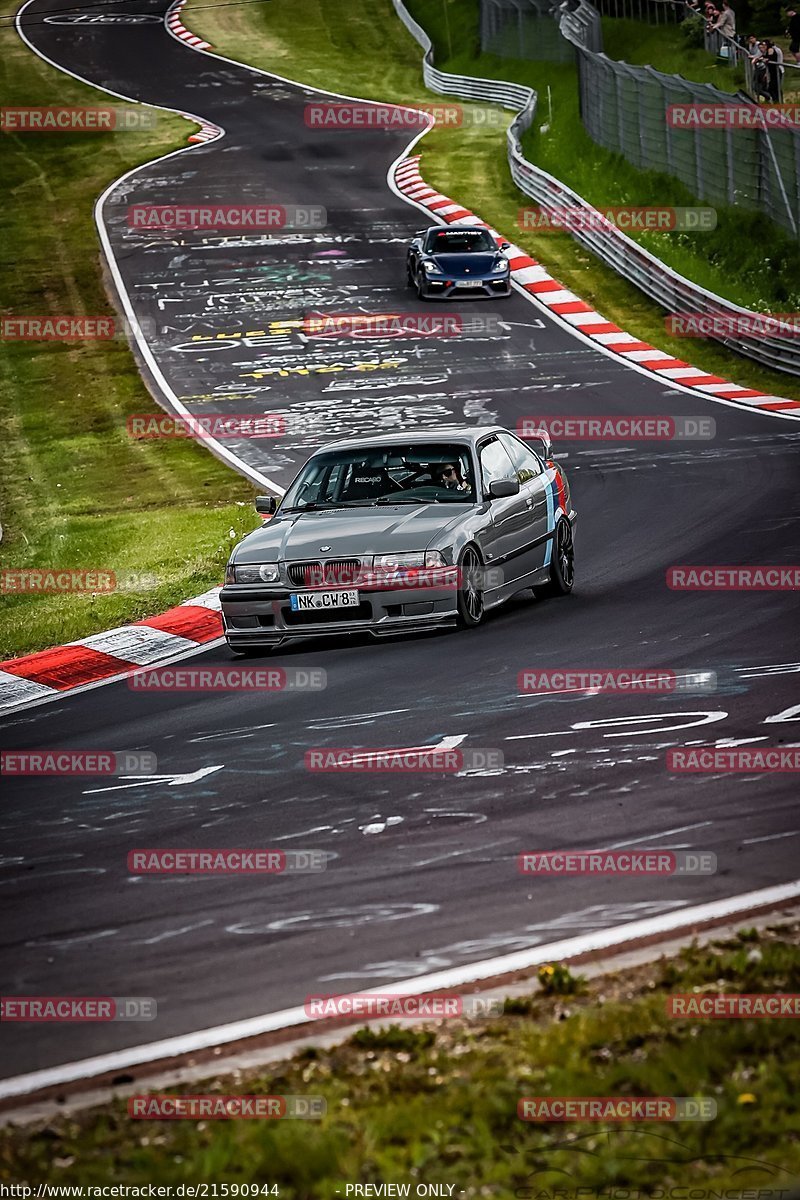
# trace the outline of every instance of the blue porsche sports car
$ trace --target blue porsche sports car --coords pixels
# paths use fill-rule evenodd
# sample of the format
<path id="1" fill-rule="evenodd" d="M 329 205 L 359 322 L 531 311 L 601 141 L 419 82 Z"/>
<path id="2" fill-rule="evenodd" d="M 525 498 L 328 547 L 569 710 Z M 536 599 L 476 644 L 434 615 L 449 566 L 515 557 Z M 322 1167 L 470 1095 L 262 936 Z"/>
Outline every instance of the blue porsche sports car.
<path id="1" fill-rule="evenodd" d="M 510 247 L 508 242 L 498 244 L 487 229 L 481 226 L 434 226 L 412 239 L 407 255 L 407 278 L 409 286 L 415 287 L 419 299 L 444 298 L 459 296 L 489 297 L 509 296 L 511 292 L 509 263 L 503 252 Z"/>

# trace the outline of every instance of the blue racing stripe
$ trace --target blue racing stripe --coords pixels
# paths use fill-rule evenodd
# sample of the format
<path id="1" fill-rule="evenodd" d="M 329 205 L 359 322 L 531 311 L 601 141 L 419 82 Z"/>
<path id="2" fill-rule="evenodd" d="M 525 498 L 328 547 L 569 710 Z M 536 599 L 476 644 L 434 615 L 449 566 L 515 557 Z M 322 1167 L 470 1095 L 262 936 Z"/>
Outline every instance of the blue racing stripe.
<path id="1" fill-rule="evenodd" d="M 547 507 L 547 532 L 551 534 L 555 527 L 555 485 L 549 469 L 546 473 L 547 481 L 545 487 Z M 549 566 L 551 561 L 553 540 L 549 539 L 546 544 L 543 566 Z"/>

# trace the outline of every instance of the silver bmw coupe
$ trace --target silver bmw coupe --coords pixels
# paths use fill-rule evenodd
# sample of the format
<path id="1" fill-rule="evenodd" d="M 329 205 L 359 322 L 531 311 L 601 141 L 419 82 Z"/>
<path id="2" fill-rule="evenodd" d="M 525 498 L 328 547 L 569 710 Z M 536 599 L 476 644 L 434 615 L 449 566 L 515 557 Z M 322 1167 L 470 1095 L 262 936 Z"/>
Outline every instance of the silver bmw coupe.
<path id="1" fill-rule="evenodd" d="M 228 563 L 220 601 L 229 648 L 241 654 L 300 638 L 363 633 L 386 636 L 453 626 L 476 627 L 488 611 L 527 587 L 540 597 L 568 594 L 573 589 L 575 513 L 565 472 L 554 460 L 547 435 L 529 444 L 502 427 L 444 427 L 432 432 L 395 433 L 337 442 L 319 450 L 306 462 L 281 500 L 258 496 L 255 508 L 269 520 L 237 544 Z"/>

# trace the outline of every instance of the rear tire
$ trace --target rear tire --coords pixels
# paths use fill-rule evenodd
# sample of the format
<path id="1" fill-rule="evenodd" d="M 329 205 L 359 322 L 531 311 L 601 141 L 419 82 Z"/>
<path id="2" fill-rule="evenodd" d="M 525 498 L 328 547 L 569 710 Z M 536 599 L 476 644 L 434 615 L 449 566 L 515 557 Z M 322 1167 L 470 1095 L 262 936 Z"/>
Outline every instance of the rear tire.
<path id="1" fill-rule="evenodd" d="M 567 595 L 572 591 L 574 583 L 574 540 L 570 522 L 563 517 L 557 525 L 554 538 L 549 580 L 545 584 L 533 587 L 533 593 L 538 599 Z"/>
<path id="2" fill-rule="evenodd" d="M 467 546 L 462 552 L 458 564 L 458 576 L 459 588 L 457 598 L 458 622 L 460 629 L 475 628 L 482 622 L 484 615 L 484 599 L 481 584 L 483 572 L 483 565 L 476 550 L 471 546 Z"/>

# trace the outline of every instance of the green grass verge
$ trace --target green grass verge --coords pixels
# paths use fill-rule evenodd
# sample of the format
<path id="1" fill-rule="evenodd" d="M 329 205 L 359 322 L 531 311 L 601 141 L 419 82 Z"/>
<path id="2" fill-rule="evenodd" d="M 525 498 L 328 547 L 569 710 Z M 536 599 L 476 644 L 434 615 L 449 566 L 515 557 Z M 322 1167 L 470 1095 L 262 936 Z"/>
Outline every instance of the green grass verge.
<path id="1" fill-rule="evenodd" d="M 272 1068 L 180 1089 L 191 1094 L 304 1094 L 324 1097 L 328 1112 L 321 1121 L 139 1121 L 128 1119 L 124 1101 L 35 1128 L 0 1133 L 0 1180 L 93 1184 L 155 1182 L 174 1185 L 193 1182 L 275 1184 L 283 1200 L 328 1200 L 345 1195 L 345 1184 L 394 1182 L 428 1183 L 453 1184 L 455 1197 L 542 1197 L 580 1195 L 579 1188 L 637 1188 L 640 1196 L 672 1194 L 669 1188 L 707 1188 L 707 1194 L 758 1195 L 758 1188 L 783 1189 L 786 1197 L 800 1174 L 800 1136 L 796 1084 L 800 1063 L 800 1025 L 791 1019 L 676 1019 L 666 1016 L 667 995 L 691 992 L 800 992 L 800 924 L 788 923 L 760 934 L 745 930 L 732 940 L 684 949 L 678 957 L 590 981 L 577 996 L 545 995 L 540 989 L 507 1003 L 505 1014 L 490 1020 L 451 1019 L 433 1026 L 363 1029 L 337 1048 L 307 1050 Z M 717 1117 L 709 1122 L 598 1124 L 576 1122 L 532 1124 L 517 1118 L 517 1102 L 524 1096 L 710 1096 L 717 1104 Z"/>
<path id="2" fill-rule="evenodd" d="M 219 53 L 312 85 L 370 99 L 432 102 L 435 98 L 421 86 L 421 50 L 403 28 L 388 0 L 270 0 L 270 4 L 211 8 L 190 2 L 185 11 L 191 28 L 212 43 Z M 761 368 L 711 342 L 667 336 L 663 311 L 567 235 L 526 232 L 517 225 L 520 206 L 528 202 L 509 179 L 503 128 L 466 122 L 463 128 L 438 127 L 418 144 L 424 179 L 491 222 L 545 265 L 555 277 L 633 335 L 710 372 L 769 393 L 800 399 L 800 379 Z M 554 99 L 554 119 L 548 136 L 531 131 L 525 142 L 528 156 L 597 204 L 696 204 L 691 194 L 665 176 L 637 172 L 620 157 L 601 150 L 587 136 L 578 118 L 576 74 L 570 65 L 521 62 L 478 54 L 477 0 L 409 0 L 409 7 L 437 44 L 437 63 L 442 69 L 530 83 L 545 96 L 549 81 Z M 672 266 L 712 290 L 763 311 L 800 311 L 800 288 L 796 273 L 797 244 L 779 233 L 766 219 L 739 211 L 720 213 L 720 229 L 711 235 L 644 235 L 641 242 Z"/>
<path id="3" fill-rule="evenodd" d="M 715 58 L 702 48 L 687 46 L 679 25 L 665 24 L 653 27 L 642 21 L 603 17 L 602 22 L 604 52 L 612 59 L 634 65 L 649 65 L 666 74 L 678 74 L 691 81 L 710 84 L 722 91 L 735 92 L 741 88 L 744 76 L 723 61 Z"/>
<path id="4" fill-rule="evenodd" d="M 0 419 L 4 464 L 0 486 L 1 568 L 97 568 L 139 578 L 128 590 L 102 595 L 3 595 L 0 658 L 40 649 L 155 613 L 219 583 L 234 529 L 237 538 L 258 523 L 252 511 L 252 487 L 196 443 L 130 440 L 125 418 L 133 412 L 156 412 L 125 340 L 62 343 L 0 340 Z M 5 315 L 113 315 L 103 285 L 93 207 L 96 197 L 125 170 L 185 144 L 193 126 L 178 117 L 159 112 L 155 129 L 137 132 L 0 134 L 0 173 L 5 197 L 0 216 L 0 311 Z M 27 49 L 12 28 L 0 31 L 0 87 L 3 105 L 109 105 L 109 97 L 52 69 Z"/>

